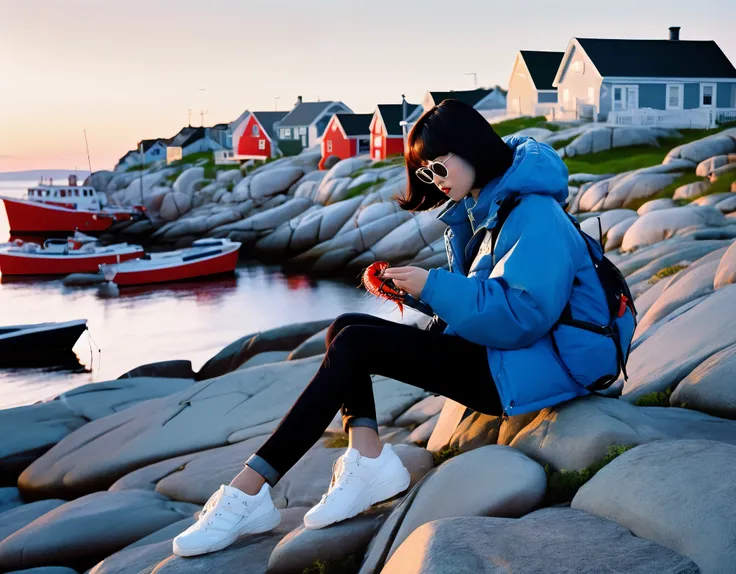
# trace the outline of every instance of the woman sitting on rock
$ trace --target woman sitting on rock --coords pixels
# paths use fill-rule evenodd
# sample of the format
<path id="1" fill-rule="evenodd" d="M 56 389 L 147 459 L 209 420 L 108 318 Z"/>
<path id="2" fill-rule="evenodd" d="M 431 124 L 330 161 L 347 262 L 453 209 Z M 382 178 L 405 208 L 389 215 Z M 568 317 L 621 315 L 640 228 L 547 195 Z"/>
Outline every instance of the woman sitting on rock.
<path id="1" fill-rule="evenodd" d="M 363 314 L 340 315 L 327 331 L 327 352 L 319 369 L 280 424 L 229 485 L 222 485 L 206 504 L 197 523 L 174 539 L 174 552 L 185 557 L 223 549 L 243 534 L 266 532 L 278 526 L 281 517 L 271 500 L 270 489 L 321 437 L 339 409 L 350 447 L 337 461 L 327 494 L 304 517 L 305 528 L 317 529 L 342 521 L 409 488 L 410 475 L 394 451 L 379 439 L 371 375 L 383 375 L 453 399 L 477 411 L 491 415 L 512 415 L 535 411 L 588 393 L 585 387 L 606 373 L 617 372 L 617 356 L 610 340 L 557 322 L 568 309 L 576 319 L 606 325 L 610 317 L 605 296 L 585 243 L 563 209 L 568 193 L 566 166 L 552 147 L 526 137 L 501 138 L 476 110 L 458 101 L 446 100 L 423 115 L 410 132 L 407 155 L 408 189 L 399 206 L 410 211 L 429 210 L 451 200 L 437 218 L 449 225 L 446 238 L 450 269 L 390 268 L 384 273 L 400 288 L 430 306 L 436 315 L 431 328 L 424 330 Z M 515 204 L 498 234 L 492 232 L 507 198 L 515 198 Z"/>

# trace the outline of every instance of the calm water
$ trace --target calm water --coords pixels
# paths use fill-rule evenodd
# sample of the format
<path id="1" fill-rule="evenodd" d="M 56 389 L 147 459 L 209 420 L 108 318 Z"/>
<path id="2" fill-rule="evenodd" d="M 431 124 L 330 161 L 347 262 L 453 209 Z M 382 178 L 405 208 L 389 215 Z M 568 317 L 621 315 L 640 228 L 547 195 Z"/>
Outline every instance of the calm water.
<path id="1" fill-rule="evenodd" d="M 249 333 L 290 323 L 330 318 L 344 312 L 365 312 L 401 322 L 401 316 L 392 304 L 384 303 L 368 295 L 354 283 L 309 278 L 299 275 L 284 275 L 279 267 L 242 263 L 234 276 L 211 281 L 182 283 L 158 286 L 122 289 L 120 296 L 111 298 L 100 295 L 97 287 L 65 288 L 59 279 L 37 279 L 0 278 L 0 326 L 87 318 L 89 331 L 81 336 L 74 349 L 83 367 L 79 373 L 66 370 L 20 370 L 0 369 L 0 408 L 32 403 L 86 383 L 113 379 L 141 364 L 169 359 L 190 359 L 196 370 L 210 357 L 230 342 Z M 21 196 L 27 187 L 38 182 L 0 182 L 0 195 Z M 0 243 L 8 239 L 8 226 L 4 210 L 0 203 Z M 407 309 L 404 321 L 415 320 L 418 315 Z"/>

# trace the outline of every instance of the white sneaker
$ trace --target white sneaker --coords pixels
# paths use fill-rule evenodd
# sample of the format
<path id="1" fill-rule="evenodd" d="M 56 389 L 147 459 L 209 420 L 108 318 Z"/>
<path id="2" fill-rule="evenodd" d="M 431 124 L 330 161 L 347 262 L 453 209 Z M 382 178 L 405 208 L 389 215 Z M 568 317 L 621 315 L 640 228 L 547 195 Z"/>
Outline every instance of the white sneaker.
<path id="1" fill-rule="evenodd" d="M 263 533 L 274 529 L 279 525 L 281 518 L 280 512 L 273 505 L 268 484 L 265 482 L 258 494 L 251 496 L 232 486 L 223 485 L 210 498 L 204 506 L 196 523 L 173 539 L 173 553 L 180 556 L 193 556 L 220 550 L 230 545 L 241 535 L 251 533 Z"/>
<path id="2" fill-rule="evenodd" d="M 407 489 L 410 482 L 409 473 L 390 445 L 385 444 L 379 457 L 373 459 L 361 456 L 357 449 L 349 448 L 333 465 L 333 477 L 329 488 L 318 504 L 308 511 L 304 517 L 304 524 L 307 529 L 318 529 L 354 516 L 365 510 L 374 504 L 390 498 Z"/>

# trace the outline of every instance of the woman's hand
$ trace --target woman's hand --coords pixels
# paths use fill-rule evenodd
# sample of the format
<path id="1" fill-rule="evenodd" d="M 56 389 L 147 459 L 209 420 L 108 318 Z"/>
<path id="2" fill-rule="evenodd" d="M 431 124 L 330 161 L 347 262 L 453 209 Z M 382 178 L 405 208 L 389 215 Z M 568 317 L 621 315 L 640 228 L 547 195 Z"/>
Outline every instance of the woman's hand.
<path id="1" fill-rule="evenodd" d="M 405 267 L 390 267 L 383 272 L 383 277 L 392 279 L 397 287 L 407 292 L 414 297 L 418 299 L 426 283 L 429 273 L 427 270 L 412 266 Z"/>

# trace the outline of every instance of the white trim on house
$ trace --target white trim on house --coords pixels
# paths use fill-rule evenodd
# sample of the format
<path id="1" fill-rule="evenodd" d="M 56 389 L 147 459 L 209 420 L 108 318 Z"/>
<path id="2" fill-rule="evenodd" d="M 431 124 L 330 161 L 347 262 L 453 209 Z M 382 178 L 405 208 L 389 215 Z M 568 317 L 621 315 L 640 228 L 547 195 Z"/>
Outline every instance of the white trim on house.
<path id="1" fill-rule="evenodd" d="M 682 110 L 684 107 L 684 83 L 667 83 L 666 86 L 665 102 L 667 110 Z M 677 88 L 678 100 L 676 104 L 672 105 L 670 102 L 671 97 L 670 90 L 672 88 Z"/>
<path id="2" fill-rule="evenodd" d="M 716 108 L 717 87 L 717 83 L 704 82 L 699 85 L 700 89 L 699 94 L 699 108 Z M 705 87 L 712 87 L 711 100 L 711 104 L 703 104 L 704 95 Z"/>
<path id="3" fill-rule="evenodd" d="M 558 90 L 554 89 L 551 89 L 547 90 L 537 90 L 538 93 L 546 93 L 557 94 L 558 92 Z"/>
<path id="4" fill-rule="evenodd" d="M 562 80 L 561 76 L 569 58 L 573 45 L 576 50 L 580 50 L 587 60 L 595 73 L 600 79 L 604 79 L 602 75 L 598 70 L 595 64 L 585 51 L 576 38 L 571 38 L 566 48 L 559 67 L 552 83 L 553 87 L 559 87 L 559 84 Z"/>

